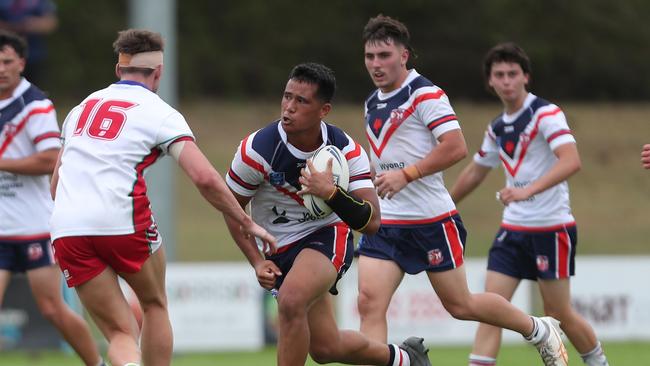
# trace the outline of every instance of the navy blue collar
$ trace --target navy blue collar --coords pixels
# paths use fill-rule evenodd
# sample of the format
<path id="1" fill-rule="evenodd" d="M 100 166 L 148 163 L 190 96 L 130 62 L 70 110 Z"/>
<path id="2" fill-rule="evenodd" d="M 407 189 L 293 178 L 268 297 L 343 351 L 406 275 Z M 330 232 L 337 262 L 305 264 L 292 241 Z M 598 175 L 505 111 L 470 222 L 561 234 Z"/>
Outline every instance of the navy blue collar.
<path id="1" fill-rule="evenodd" d="M 115 83 L 116 84 L 123 84 L 136 86 L 140 86 L 148 90 L 151 90 L 144 84 L 136 81 L 128 80 L 121 80 Z"/>

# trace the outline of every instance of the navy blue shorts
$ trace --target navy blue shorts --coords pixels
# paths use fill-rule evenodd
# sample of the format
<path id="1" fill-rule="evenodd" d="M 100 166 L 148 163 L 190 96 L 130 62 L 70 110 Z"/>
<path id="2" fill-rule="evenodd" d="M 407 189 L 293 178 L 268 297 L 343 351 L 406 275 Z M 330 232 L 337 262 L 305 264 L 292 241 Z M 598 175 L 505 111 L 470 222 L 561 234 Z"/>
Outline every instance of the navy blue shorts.
<path id="1" fill-rule="evenodd" d="M 276 289 L 280 289 L 285 277 L 289 272 L 298 254 L 304 249 L 308 248 L 316 250 L 326 256 L 333 264 L 337 272 L 337 278 L 329 291 L 334 295 L 338 294 L 336 287 L 337 283 L 349 268 L 352 262 L 354 253 L 353 234 L 347 225 L 341 223 L 322 228 L 292 244 L 279 249 L 279 252 L 271 256 L 265 258 L 272 261 L 279 267 L 283 274 L 281 277 L 276 278 Z"/>
<path id="2" fill-rule="evenodd" d="M 373 235 L 363 235 L 361 239 L 357 253 L 365 256 L 394 261 L 405 273 L 416 274 L 423 271 L 438 272 L 450 270 L 460 266 L 465 262 L 463 258 L 466 240 L 466 231 L 459 215 L 455 214 L 436 222 L 418 225 L 382 225 L 377 233 Z"/>
<path id="3" fill-rule="evenodd" d="M 488 269 L 516 278 L 533 280 L 542 279 L 563 279 L 575 275 L 575 258 L 577 242 L 577 230 L 574 224 L 550 228 L 546 231 L 542 230 L 529 231 L 524 229 L 516 229 L 501 227 L 497 234 L 489 253 L 488 264 Z"/>
<path id="4" fill-rule="evenodd" d="M 0 241 L 0 269 L 7 270 L 13 272 L 23 272 L 55 264 L 51 243 L 49 238 L 43 238 L 32 240 L 6 240 Z"/>

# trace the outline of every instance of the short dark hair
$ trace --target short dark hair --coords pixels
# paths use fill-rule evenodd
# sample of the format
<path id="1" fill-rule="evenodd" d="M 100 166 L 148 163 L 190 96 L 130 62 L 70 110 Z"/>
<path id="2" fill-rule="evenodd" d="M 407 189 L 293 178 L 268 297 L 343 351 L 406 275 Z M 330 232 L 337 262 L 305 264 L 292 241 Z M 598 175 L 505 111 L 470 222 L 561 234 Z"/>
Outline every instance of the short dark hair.
<path id="1" fill-rule="evenodd" d="M 411 57 L 415 58 L 416 56 L 415 51 L 410 43 L 410 34 L 406 25 L 399 21 L 383 14 L 380 14 L 375 17 L 369 19 L 362 32 L 362 39 L 364 44 L 371 42 L 375 43 L 380 42 L 387 42 L 391 40 L 395 43 L 403 46 L 408 50 Z"/>
<path id="2" fill-rule="evenodd" d="M 117 39 L 114 41 L 113 46 L 115 53 L 119 54 L 122 53 L 133 55 L 138 53 L 156 51 L 164 51 L 164 42 L 160 33 L 150 31 L 142 29 L 126 29 L 128 30 L 119 31 Z M 150 75 L 153 71 L 153 69 L 137 67 L 120 67 L 120 71 L 127 73 L 140 73 L 146 76 Z"/>
<path id="3" fill-rule="evenodd" d="M 317 97 L 326 103 L 330 103 L 334 95 L 336 88 L 336 81 L 334 73 L 331 69 L 324 65 L 316 63 L 303 63 L 294 67 L 289 74 L 289 79 L 292 80 L 318 85 Z"/>
<path id="4" fill-rule="evenodd" d="M 502 62 L 519 64 L 524 73 L 530 75 L 532 71 L 530 59 L 523 49 L 513 42 L 504 42 L 496 45 L 489 50 L 486 55 L 483 62 L 483 69 L 486 80 L 488 80 L 490 76 L 492 67 L 494 63 Z"/>
<path id="5" fill-rule="evenodd" d="M 21 36 L 15 33 L 5 30 L 0 30 L 0 49 L 4 49 L 7 45 L 13 48 L 17 55 L 21 58 L 26 59 L 28 55 L 28 49 L 26 40 Z"/>

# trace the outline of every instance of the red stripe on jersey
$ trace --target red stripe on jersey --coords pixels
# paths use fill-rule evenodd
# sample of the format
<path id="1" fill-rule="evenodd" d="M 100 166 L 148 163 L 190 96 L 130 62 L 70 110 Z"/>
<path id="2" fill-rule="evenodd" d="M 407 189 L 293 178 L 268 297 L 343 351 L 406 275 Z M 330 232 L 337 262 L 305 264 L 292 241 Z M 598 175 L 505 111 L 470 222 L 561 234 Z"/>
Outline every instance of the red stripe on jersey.
<path id="1" fill-rule="evenodd" d="M 351 151 L 346 154 L 345 155 L 346 160 L 350 160 L 353 158 L 360 156 L 361 152 L 361 145 L 355 142 L 355 149 Z"/>
<path id="2" fill-rule="evenodd" d="M 332 262 L 338 274 L 345 261 L 345 257 L 347 252 L 347 241 L 350 230 L 346 224 L 342 223 L 338 223 L 334 225 L 335 234 L 334 253 Z"/>
<path id="3" fill-rule="evenodd" d="M 438 92 L 432 93 L 426 93 L 419 96 L 415 98 L 411 106 L 406 109 L 403 114 L 402 120 L 405 120 L 410 117 L 411 114 L 415 112 L 418 104 L 424 101 L 432 99 L 437 99 L 441 98 L 445 94 L 443 90 L 439 90 Z M 382 152 L 391 136 L 401 124 L 391 123 L 384 137 L 382 142 L 379 147 L 374 144 L 366 130 L 366 135 L 371 147 L 375 153 L 376 157 L 380 157 Z"/>
<path id="4" fill-rule="evenodd" d="M 456 120 L 458 119 L 457 118 L 454 114 L 450 115 L 444 116 L 435 120 L 431 122 L 427 125 L 428 129 L 432 130 L 444 123 Z"/>
<path id="5" fill-rule="evenodd" d="M 37 114 L 46 114 L 54 110 L 54 105 L 50 105 L 47 107 L 41 108 L 37 108 L 32 110 L 18 123 L 14 132 L 10 134 L 6 135 L 6 139 L 0 147 L 0 158 L 4 153 L 9 145 L 13 140 L 14 136 L 16 136 L 25 126 L 30 117 Z"/>
<path id="6" fill-rule="evenodd" d="M 246 153 L 246 149 L 247 141 L 249 136 L 248 136 L 242 141 L 241 145 L 241 149 L 240 150 L 243 162 L 251 167 L 256 170 L 260 172 L 264 175 L 265 179 L 268 177 L 267 173 L 265 170 L 263 165 L 256 161 L 248 155 Z"/>
<path id="7" fill-rule="evenodd" d="M 504 223 L 503 222 L 500 227 L 510 231 L 533 232 L 550 232 L 562 230 L 566 228 L 577 226 L 576 225 L 575 221 L 574 221 L 563 224 L 549 226 L 537 227 L 532 227 L 515 225 Z"/>
<path id="8" fill-rule="evenodd" d="M 36 144 L 43 140 L 50 138 L 60 138 L 60 133 L 55 131 L 54 132 L 50 132 L 44 133 L 38 136 L 33 140 L 33 144 Z"/>
<path id="9" fill-rule="evenodd" d="M 136 173 L 136 179 L 132 191 L 129 196 L 133 197 L 133 224 L 136 231 L 148 228 L 152 223 L 152 213 L 150 207 L 150 202 L 147 196 L 147 189 L 144 177 L 144 170 L 156 162 L 162 153 L 161 149 L 153 149 L 149 155 L 145 156 L 143 160 L 135 167 Z"/>
<path id="10" fill-rule="evenodd" d="M 361 180 L 371 179 L 371 175 L 370 172 L 366 172 L 358 175 L 353 176 L 349 178 L 349 182 L 351 182 Z"/>
<path id="11" fill-rule="evenodd" d="M 246 182 L 232 171 L 232 169 L 229 169 L 228 174 L 236 183 L 245 188 L 249 190 L 255 190 L 260 186 L 258 185 L 254 185 Z"/>
<path id="12" fill-rule="evenodd" d="M 556 233 L 556 251 L 557 259 L 556 263 L 557 267 L 557 279 L 569 278 L 569 267 L 570 245 L 570 241 L 568 235 L 566 231 L 561 231 Z"/>
<path id="13" fill-rule="evenodd" d="M 569 130 L 559 130 L 547 138 L 547 142 L 549 143 L 556 138 L 563 135 L 567 134 L 571 134 L 571 131 Z"/>
<path id="14" fill-rule="evenodd" d="M 178 138 L 170 143 L 169 144 L 168 146 L 170 146 L 175 143 L 183 141 L 195 141 L 195 139 L 193 137 L 189 136 L 182 136 Z"/>
<path id="15" fill-rule="evenodd" d="M 284 187 L 274 186 L 275 189 L 282 193 L 291 198 L 300 204 L 304 206 L 304 202 L 303 198 L 296 193 L 292 192 L 285 188 Z"/>
<path id="16" fill-rule="evenodd" d="M 460 267 L 463 263 L 463 246 L 459 236 L 458 230 L 454 221 L 455 220 L 449 220 L 442 223 L 445 231 L 450 252 L 452 255 L 454 263 L 454 268 Z"/>
<path id="17" fill-rule="evenodd" d="M 40 234 L 24 235 L 0 236 L 0 241 L 38 241 L 48 239 L 50 239 L 50 233 L 38 233 Z"/>
<path id="18" fill-rule="evenodd" d="M 248 136 L 242 141 L 240 150 L 243 162 L 254 169 L 262 173 L 265 179 L 268 180 L 268 175 L 264 168 L 264 166 L 246 154 L 246 147 Z M 291 198 L 300 204 L 304 205 L 303 199 L 296 193 L 290 191 L 283 187 L 274 186 L 275 189 Z"/>
<path id="19" fill-rule="evenodd" d="M 382 219 L 381 222 L 382 225 L 411 225 L 428 224 L 437 222 L 451 216 L 458 214 L 457 210 L 454 210 L 431 218 L 425 219 L 406 220 L 388 219 Z"/>
<path id="20" fill-rule="evenodd" d="M 544 113 L 542 113 L 539 115 L 535 123 L 533 130 L 531 131 L 529 139 L 525 142 L 526 143 L 522 142 L 522 148 L 517 162 L 515 167 L 510 166 L 500 153 L 500 158 L 505 168 L 512 177 L 514 177 L 519 169 L 529 146 L 536 136 L 538 132 L 540 122 L 543 118 L 554 115 L 562 111 L 559 107 L 555 109 Z"/>

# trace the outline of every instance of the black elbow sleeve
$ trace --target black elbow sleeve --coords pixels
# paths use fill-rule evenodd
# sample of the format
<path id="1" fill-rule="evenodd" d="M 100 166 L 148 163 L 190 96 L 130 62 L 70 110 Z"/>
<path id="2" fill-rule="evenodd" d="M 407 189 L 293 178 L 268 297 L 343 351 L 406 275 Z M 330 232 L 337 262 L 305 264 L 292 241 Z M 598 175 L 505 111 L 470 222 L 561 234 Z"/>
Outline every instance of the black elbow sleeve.
<path id="1" fill-rule="evenodd" d="M 330 199 L 325 201 L 340 218 L 353 229 L 357 231 L 363 230 L 368 224 L 372 218 L 373 208 L 371 204 L 367 201 L 360 201 L 352 195 L 337 185 L 336 187 L 336 191 Z"/>

